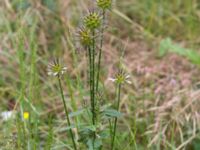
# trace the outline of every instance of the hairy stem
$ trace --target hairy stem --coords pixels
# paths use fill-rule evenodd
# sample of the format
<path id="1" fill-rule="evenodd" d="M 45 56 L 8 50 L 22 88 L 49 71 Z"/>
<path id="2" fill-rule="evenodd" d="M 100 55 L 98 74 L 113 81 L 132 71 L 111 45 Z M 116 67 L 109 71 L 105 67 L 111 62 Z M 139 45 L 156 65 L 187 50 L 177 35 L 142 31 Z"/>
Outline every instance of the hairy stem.
<path id="1" fill-rule="evenodd" d="M 64 107 L 65 113 L 67 118 L 67 122 L 70 127 L 71 125 L 71 121 L 70 123 L 69 115 L 66 104 L 63 92 L 63 89 L 61 83 L 60 75 L 58 74 L 57 78 L 58 77 L 59 86 L 62 99 Z M 73 133 L 71 127 L 69 131 L 70 131 L 70 133 L 73 144 L 74 150 L 77 150 L 77 148 Z"/>
<path id="2" fill-rule="evenodd" d="M 92 116 L 92 122 L 94 125 L 94 116 L 93 107 L 94 103 L 93 94 L 93 61 L 92 54 L 92 50 L 89 46 L 88 48 L 89 60 L 89 78 L 90 82 L 89 80 L 90 84 L 90 99 L 91 103 L 90 101 L 91 106 Z"/>
<path id="3" fill-rule="evenodd" d="M 112 139 L 111 146 L 111 150 L 115 149 L 114 148 L 115 137 L 116 133 L 117 121 L 118 120 L 117 117 L 115 117 L 114 124 L 113 134 Z M 117 97 L 117 111 L 119 111 L 120 100 L 121 88 L 121 83 L 118 84 Z"/>
<path id="4" fill-rule="evenodd" d="M 92 100 L 92 106 L 93 120 L 93 125 L 95 125 L 96 116 L 95 111 L 95 50 L 96 46 L 95 37 L 95 30 L 93 30 L 93 40 L 92 55 L 92 98 L 93 102 Z"/>
<path id="5" fill-rule="evenodd" d="M 93 125 L 95 125 L 96 119 L 95 104 L 96 104 L 95 99 L 95 50 L 96 46 L 95 37 L 95 30 L 93 30 L 93 39 L 92 54 L 92 110 L 93 118 L 92 116 Z M 94 130 L 93 137 L 93 148 L 94 150 L 94 146 L 96 135 L 96 134 Z"/>

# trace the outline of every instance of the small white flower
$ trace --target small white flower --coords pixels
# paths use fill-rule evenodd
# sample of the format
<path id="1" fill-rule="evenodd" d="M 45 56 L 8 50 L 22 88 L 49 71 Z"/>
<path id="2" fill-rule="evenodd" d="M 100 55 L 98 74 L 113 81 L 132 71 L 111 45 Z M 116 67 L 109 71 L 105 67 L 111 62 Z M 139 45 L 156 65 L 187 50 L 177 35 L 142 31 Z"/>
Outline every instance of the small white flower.
<path id="1" fill-rule="evenodd" d="M 3 121 L 8 121 L 11 117 L 12 119 L 12 117 L 14 113 L 13 111 L 5 111 L 1 113 L 1 116 Z"/>
<path id="2" fill-rule="evenodd" d="M 65 67 L 61 66 L 58 62 L 54 62 L 54 63 L 49 64 L 47 71 L 48 71 L 48 75 L 53 76 L 63 75 L 66 71 L 67 69 L 67 67 Z"/>

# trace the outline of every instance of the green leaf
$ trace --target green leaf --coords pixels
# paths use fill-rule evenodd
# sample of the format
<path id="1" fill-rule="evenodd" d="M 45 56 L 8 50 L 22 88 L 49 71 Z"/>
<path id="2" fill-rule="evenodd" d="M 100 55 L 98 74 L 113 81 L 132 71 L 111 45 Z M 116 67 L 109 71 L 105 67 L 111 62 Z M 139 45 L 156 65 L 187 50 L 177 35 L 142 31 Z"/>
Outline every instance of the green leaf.
<path id="1" fill-rule="evenodd" d="M 102 145 L 102 140 L 100 138 L 96 138 L 94 144 L 95 149 L 100 149 L 101 146 L 102 148 L 103 143 Z"/>
<path id="2" fill-rule="evenodd" d="M 89 150 L 94 150 L 93 147 L 93 139 L 89 138 L 91 139 L 88 139 L 87 144 Z"/>
<path id="3" fill-rule="evenodd" d="M 169 38 L 162 40 L 160 44 L 159 51 L 159 56 L 162 57 L 168 52 L 175 53 L 181 56 L 185 57 L 194 64 L 199 65 L 200 67 L 200 55 L 197 51 L 190 49 L 184 48 L 177 44 L 172 42 L 173 41 Z"/>
<path id="4" fill-rule="evenodd" d="M 13 7 L 18 10 L 25 10 L 31 6 L 30 2 L 29 2 L 26 0 L 17 0 L 13 2 Z"/>
<path id="5" fill-rule="evenodd" d="M 104 115 L 108 117 L 121 117 L 122 115 L 120 112 L 114 109 L 105 109 L 103 112 Z"/>
<path id="6" fill-rule="evenodd" d="M 53 11 L 56 11 L 57 7 L 58 7 L 57 2 L 56 0 L 42 0 L 42 4 L 48 8 Z"/>
<path id="7" fill-rule="evenodd" d="M 99 136 L 103 139 L 108 138 L 110 134 L 110 131 L 108 130 L 102 130 L 104 131 L 100 131 Z"/>
<path id="8" fill-rule="evenodd" d="M 69 117 L 73 117 L 78 116 L 84 113 L 84 111 L 86 110 L 82 109 L 80 110 L 79 110 L 75 112 L 71 112 L 69 115 Z"/>
<path id="9" fill-rule="evenodd" d="M 187 144 L 189 145 L 185 148 L 187 149 L 192 150 L 200 150 L 200 139 L 196 138 L 197 139 L 193 139 L 191 142 L 191 144 Z"/>
<path id="10" fill-rule="evenodd" d="M 64 131 L 72 129 L 76 127 L 75 125 L 71 125 L 71 126 L 64 127 L 62 128 L 58 128 L 60 129 L 55 132 L 64 132 Z"/>
<path id="11" fill-rule="evenodd" d="M 87 130 L 88 129 L 92 131 L 96 131 L 96 127 L 93 125 L 89 126 L 87 126 Z"/>
<path id="12" fill-rule="evenodd" d="M 171 44 L 172 46 L 172 42 L 170 38 L 168 38 L 163 40 L 162 40 L 160 44 L 159 51 L 159 57 L 163 57 L 168 51 L 168 50 L 170 47 Z"/>
<path id="13" fill-rule="evenodd" d="M 98 138 L 95 139 L 94 144 L 94 149 L 93 146 L 93 138 L 89 138 L 87 142 L 88 149 L 91 150 L 99 150 L 102 146 L 102 140 Z"/>
<path id="14" fill-rule="evenodd" d="M 96 132 L 96 127 L 92 125 L 93 126 L 87 126 L 81 127 L 81 129 L 79 131 L 80 137 L 79 141 L 83 141 L 81 142 L 86 141 L 86 138 L 91 136 L 92 135 L 95 130 Z"/>

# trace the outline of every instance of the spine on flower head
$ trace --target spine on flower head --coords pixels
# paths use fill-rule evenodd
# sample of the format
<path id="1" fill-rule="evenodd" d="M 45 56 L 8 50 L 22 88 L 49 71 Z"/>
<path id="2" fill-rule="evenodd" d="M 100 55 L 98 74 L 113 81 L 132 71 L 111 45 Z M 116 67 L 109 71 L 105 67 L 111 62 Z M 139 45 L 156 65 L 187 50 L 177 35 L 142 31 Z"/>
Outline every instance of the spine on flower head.
<path id="1" fill-rule="evenodd" d="M 91 31 L 88 29 L 84 27 L 83 28 L 79 30 L 79 33 L 80 41 L 82 45 L 87 47 L 91 45 L 92 44 L 92 40 Z"/>
<path id="2" fill-rule="evenodd" d="M 84 19 L 84 23 L 85 27 L 93 31 L 94 30 L 98 28 L 99 26 L 100 28 L 101 23 L 101 19 L 98 13 L 94 12 L 90 12 Z"/>
<path id="3" fill-rule="evenodd" d="M 97 6 L 103 10 L 110 9 L 112 5 L 112 0 L 97 0 Z"/>

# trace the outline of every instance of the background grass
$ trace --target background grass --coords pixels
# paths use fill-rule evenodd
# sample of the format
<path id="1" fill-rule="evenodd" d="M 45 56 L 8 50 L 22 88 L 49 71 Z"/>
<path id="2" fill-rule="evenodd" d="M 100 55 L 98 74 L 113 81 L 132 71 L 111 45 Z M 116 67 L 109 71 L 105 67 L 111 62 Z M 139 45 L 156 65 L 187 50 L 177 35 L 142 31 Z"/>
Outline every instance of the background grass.
<path id="1" fill-rule="evenodd" d="M 115 74 L 120 55 L 123 53 L 122 49 L 125 49 L 123 63 L 127 70 L 132 76 L 133 85 L 123 87 L 121 107 L 124 117 L 120 119 L 116 141 L 116 149 L 121 150 L 162 150 L 177 149 L 198 150 L 200 146 L 199 135 L 199 100 L 200 96 L 199 85 L 199 67 L 189 61 L 187 56 L 179 56 L 180 52 L 173 54 L 167 54 L 163 57 L 159 59 L 159 48 L 161 40 L 170 37 L 174 43 L 178 43 L 181 47 L 194 50 L 196 55 L 198 55 L 200 40 L 199 36 L 200 14 L 200 3 L 196 0 L 178 0 L 174 1 L 168 0 L 125 0 L 114 2 L 114 6 L 107 19 L 107 28 L 105 44 L 103 50 L 104 60 L 102 82 L 101 86 L 105 93 L 105 98 L 106 102 L 113 102 L 114 98 L 114 86 L 106 80 Z M 26 124 L 28 132 L 24 131 L 21 124 L 17 120 L 0 121 L 0 149 L 6 150 L 19 149 L 54 149 L 59 150 L 68 149 L 72 149 L 65 131 L 67 130 L 63 107 L 60 99 L 59 90 L 56 85 L 56 79 L 48 78 L 46 70 L 48 63 L 56 56 L 62 59 L 64 64 L 68 66 L 69 75 L 64 80 L 64 84 L 65 93 L 70 110 L 78 110 L 84 105 L 88 105 L 87 72 L 87 64 L 85 56 L 85 52 L 78 43 L 77 30 L 82 24 L 81 19 L 86 13 L 88 9 L 93 8 L 93 3 L 89 0 L 62 0 L 58 1 L 50 0 L 33 1 L 19 0 L 0 0 L 0 7 L 0 112 L 14 110 L 18 112 L 22 110 L 30 112 L 30 123 Z M 23 143 L 28 143 L 28 148 L 22 147 Z M 107 143 L 103 149 L 108 149 L 110 143 Z M 174 49 L 172 44 L 168 49 Z M 29 138 L 24 139 L 24 136 Z"/>

